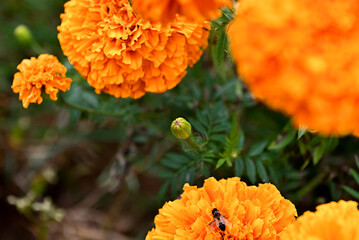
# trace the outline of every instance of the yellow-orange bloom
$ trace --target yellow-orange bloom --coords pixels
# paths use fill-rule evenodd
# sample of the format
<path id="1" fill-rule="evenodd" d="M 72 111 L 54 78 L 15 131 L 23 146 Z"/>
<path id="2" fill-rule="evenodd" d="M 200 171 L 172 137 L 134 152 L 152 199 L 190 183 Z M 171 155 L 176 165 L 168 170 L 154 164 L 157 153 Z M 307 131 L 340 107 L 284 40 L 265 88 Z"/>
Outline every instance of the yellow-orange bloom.
<path id="1" fill-rule="evenodd" d="M 175 19 L 177 13 L 190 19 L 200 21 L 206 20 L 210 20 L 216 18 L 220 16 L 219 8 L 226 7 L 224 6 L 231 7 L 232 5 L 232 0 L 132 0 L 133 7 L 136 12 L 142 17 L 151 21 L 158 22 L 166 23 Z"/>
<path id="2" fill-rule="evenodd" d="M 359 2 L 355 0 L 312 1 L 308 0 L 264 0 L 260 1 L 248 0 L 242 0 L 239 6 L 237 16 L 229 28 L 230 45 L 240 74 L 256 97 L 270 106 L 292 116 L 297 126 L 305 126 L 312 130 L 328 135 L 341 135 L 359 132 L 359 34 Z"/>
<path id="3" fill-rule="evenodd" d="M 155 218 L 155 228 L 148 233 L 146 240 L 157 239 L 204 239 L 208 240 L 227 239 L 250 239 L 273 240 L 279 239 L 279 234 L 284 228 L 295 220 L 296 212 L 295 206 L 288 200 L 284 199 L 274 185 L 270 184 L 260 184 L 258 187 L 254 186 L 248 186 L 237 177 L 227 179 L 223 179 L 218 181 L 212 177 L 206 180 L 203 187 L 199 188 L 187 184 L 183 187 L 184 192 L 179 199 L 166 203 Z M 223 216 L 222 221 L 226 223 L 224 231 L 220 230 L 216 223 L 211 223 L 214 220 L 212 212 L 216 207 Z"/>
<path id="4" fill-rule="evenodd" d="M 359 239 L 359 230 L 358 226 L 359 218 L 359 213 L 356 202 L 350 201 L 346 202 L 341 200 L 342 201 L 325 204 L 318 206 L 316 212 L 306 212 L 301 216 L 294 223 L 289 226 L 282 232 L 281 237 L 282 240 L 346 240 L 355 240 Z"/>
<path id="5" fill-rule="evenodd" d="M 69 90 L 71 83 L 71 79 L 64 77 L 67 71 L 66 67 L 61 64 L 55 56 L 47 54 L 42 54 L 37 58 L 33 57 L 30 59 L 25 59 L 16 67 L 20 72 L 15 73 L 12 86 L 14 93 L 19 93 L 19 99 L 22 100 L 24 109 L 28 107 L 29 103 L 42 103 L 43 99 L 41 96 L 42 88 L 44 87 L 45 92 L 50 95 L 51 100 L 57 100 L 57 94 L 59 90 L 64 91 Z"/>
<path id="6" fill-rule="evenodd" d="M 186 74 L 186 68 L 193 65 L 202 56 L 202 49 L 207 47 L 207 42 L 209 23 L 205 22 L 196 23 L 188 21 L 183 17 L 177 16 L 176 20 L 167 26 L 159 24 L 152 24 L 148 21 L 143 20 L 136 15 L 127 0 L 71 0 L 65 4 L 65 13 L 61 15 L 62 23 L 58 28 L 59 32 L 58 36 L 63 52 L 78 71 L 86 78 L 90 85 L 95 88 L 97 93 L 104 92 L 119 97 L 139 98 L 146 92 L 163 92 L 176 86 Z"/>

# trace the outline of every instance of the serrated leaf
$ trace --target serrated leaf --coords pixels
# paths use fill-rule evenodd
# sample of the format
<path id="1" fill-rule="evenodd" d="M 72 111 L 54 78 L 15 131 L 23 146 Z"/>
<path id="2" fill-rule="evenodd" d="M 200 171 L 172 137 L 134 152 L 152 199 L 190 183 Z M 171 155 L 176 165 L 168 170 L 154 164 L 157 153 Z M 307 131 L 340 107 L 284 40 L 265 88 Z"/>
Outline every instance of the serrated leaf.
<path id="1" fill-rule="evenodd" d="M 260 141 L 254 144 L 250 149 L 248 153 L 248 156 L 252 156 L 250 157 L 256 156 L 262 153 L 266 147 L 268 142 L 265 140 L 261 140 L 263 141 Z"/>
<path id="2" fill-rule="evenodd" d="M 205 116 L 201 111 L 197 110 L 196 111 L 196 116 L 201 123 L 202 123 L 204 127 L 206 127 L 210 124 L 209 123 Z"/>
<path id="3" fill-rule="evenodd" d="M 349 194 L 353 197 L 357 199 L 359 199 L 359 192 L 347 186 L 343 186 L 343 189 Z"/>
<path id="4" fill-rule="evenodd" d="M 256 181 L 256 168 L 254 162 L 249 158 L 245 158 L 245 164 L 247 175 L 250 181 L 254 184 Z"/>
<path id="5" fill-rule="evenodd" d="M 237 158 L 234 163 L 234 170 L 235 176 L 241 177 L 243 175 L 244 167 L 243 159 L 239 158 Z"/>
<path id="6" fill-rule="evenodd" d="M 195 120 L 191 119 L 189 120 L 191 121 L 189 121 L 194 128 L 194 129 L 203 134 L 207 134 L 207 130 L 202 126 L 202 124 Z"/>

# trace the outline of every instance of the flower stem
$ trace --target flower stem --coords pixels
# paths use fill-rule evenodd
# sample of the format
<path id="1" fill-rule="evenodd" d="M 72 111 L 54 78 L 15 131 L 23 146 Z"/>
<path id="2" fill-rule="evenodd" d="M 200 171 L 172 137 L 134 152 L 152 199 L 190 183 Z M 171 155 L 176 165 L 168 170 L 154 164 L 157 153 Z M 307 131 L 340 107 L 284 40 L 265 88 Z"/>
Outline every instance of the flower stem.
<path id="1" fill-rule="evenodd" d="M 184 140 L 186 142 L 194 149 L 199 152 L 203 152 L 203 151 L 202 147 L 198 146 L 200 145 L 194 141 L 192 136 L 191 136 Z"/>

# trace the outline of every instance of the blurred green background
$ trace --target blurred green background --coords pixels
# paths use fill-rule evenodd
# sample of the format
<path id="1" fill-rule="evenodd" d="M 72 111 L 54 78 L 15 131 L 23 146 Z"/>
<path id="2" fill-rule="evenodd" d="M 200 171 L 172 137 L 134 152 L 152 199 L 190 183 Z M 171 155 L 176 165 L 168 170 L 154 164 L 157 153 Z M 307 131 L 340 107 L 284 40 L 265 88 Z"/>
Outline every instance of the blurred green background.
<path id="1" fill-rule="evenodd" d="M 65 1 L 29 0 L 1 0 L 0 5 L 0 101 L 0 225 L 0 239 L 144 239 L 147 232 L 154 226 L 153 219 L 164 202 L 178 197 L 185 182 L 201 186 L 205 178 L 213 175 L 217 178 L 239 176 L 249 184 L 273 182 L 285 197 L 294 202 L 300 214 L 307 210 L 313 210 L 317 204 L 340 199 L 357 199 L 359 180 L 357 161 L 359 141 L 352 137 L 340 138 L 327 138 L 292 128 L 288 118 L 254 101 L 242 81 L 236 76 L 233 63 L 228 53 L 224 29 L 231 17 L 230 11 L 212 25 L 209 49 L 176 88 L 161 94 L 148 94 L 139 100 L 119 99 L 103 94 L 98 96 L 69 64 L 63 55 L 57 39 L 57 28 Z M 71 88 L 57 103 L 45 99 L 41 105 L 31 104 L 26 110 L 11 89 L 12 79 L 18 65 L 24 58 L 37 57 L 41 52 L 56 55 L 69 68 L 68 75 L 74 80 Z M 172 136 L 169 128 L 172 121 L 179 115 L 189 120 L 194 130 L 194 140 L 203 146 L 203 151 L 197 152 Z M 14 36 L 14 29 L 22 23 L 29 28 L 40 47 L 22 43 Z"/>

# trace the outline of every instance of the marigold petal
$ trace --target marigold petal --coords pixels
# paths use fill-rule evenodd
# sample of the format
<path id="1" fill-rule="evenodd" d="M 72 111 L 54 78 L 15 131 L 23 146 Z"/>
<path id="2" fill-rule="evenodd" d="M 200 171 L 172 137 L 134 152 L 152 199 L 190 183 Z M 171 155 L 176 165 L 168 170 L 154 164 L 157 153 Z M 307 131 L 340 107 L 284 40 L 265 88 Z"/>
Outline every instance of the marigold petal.
<path id="1" fill-rule="evenodd" d="M 166 23 L 172 21 L 176 16 L 178 14 L 185 16 L 189 19 L 200 21 L 206 20 L 210 20 L 220 16 L 219 8 L 227 6 L 228 7 L 232 6 L 232 0 L 132 0 L 133 6 L 136 12 L 137 12 L 144 18 L 155 22 L 159 22 Z"/>
<path id="2" fill-rule="evenodd" d="M 343 1 L 339 0 L 330 1 L 290 0 L 285 1 L 277 0 L 265 0 L 261 1 L 243 0 L 238 6 L 237 16 L 230 26 L 228 31 L 232 53 L 237 64 L 238 72 L 243 78 L 256 98 L 264 102 L 274 109 L 280 110 L 292 117 L 296 126 L 304 126 L 310 129 L 326 135 L 342 135 L 359 133 L 359 113 L 357 109 L 359 105 L 359 58 L 359 45 L 359 2 L 354 0 Z"/>
<path id="3" fill-rule="evenodd" d="M 213 178 L 205 180 L 203 187 L 199 188 L 185 184 L 183 188 L 184 191 L 180 199 L 167 203 L 159 210 L 159 214 L 155 218 L 155 223 L 156 227 L 150 231 L 145 239 L 218 239 L 251 239 L 274 240 L 279 239 L 279 234 L 284 228 L 295 220 L 296 212 L 294 205 L 289 201 L 282 197 L 276 187 L 270 184 L 264 184 L 257 187 L 253 186 L 249 187 L 238 178 L 223 179 L 219 181 Z M 225 231 L 221 231 L 217 226 L 213 226 L 213 216 L 212 212 L 214 208 L 218 209 L 227 222 Z"/>
<path id="4" fill-rule="evenodd" d="M 42 54 L 37 58 L 33 57 L 30 59 L 25 59 L 17 66 L 18 72 L 14 74 L 13 83 L 11 87 L 15 93 L 19 93 L 19 100 L 22 100 L 24 109 L 28 107 L 30 103 L 36 103 L 41 104 L 43 100 L 41 96 L 42 89 L 44 88 L 46 93 L 49 94 L 52 100 L 57 100 L 57 94 L 59 90 L 64 91 L 69 90 L 72 79 L 64 77 L 67 71 L 66 67 L 61 64 L 55 56 L 46 54 Z"/>
<path id="5" fill-rule="evenodd" d="M 58 28 L 59 32 L 58 37 L 63 51 L 73 65 L 98 93 L 103 92 L 119 97 L 139 98 L 147 92 L 161 93 L 176 86 L 186 74 L 186 68 L 193 65 L 202 56 L 202 49 L 206 48 L 207 42 L 209 23 L 202 21 L 193 22 L 179 16 L 166 26 L 156 23 L 151 23 L 140 18 L 136 15 L 127 0 L 112 1 L 108 0 L 71 0 L 65 4 L 65 13 L 61 15 L 62 23 Z"/>
<path id="6" fill-rule="evenodd" d="M 342 201 L 323 204 L 318 206 L 316 212 L 306 212 L 284 230 L 281 234 L 281 240 L 300 240 L 304 239 L 317 240 L 327 240 L 331 239 L 350 240 L 359 239 L 359 230 L 358 226 L 359 218 L 359 212 L 357 207 L 358 203 L 351 201 Z"/>

